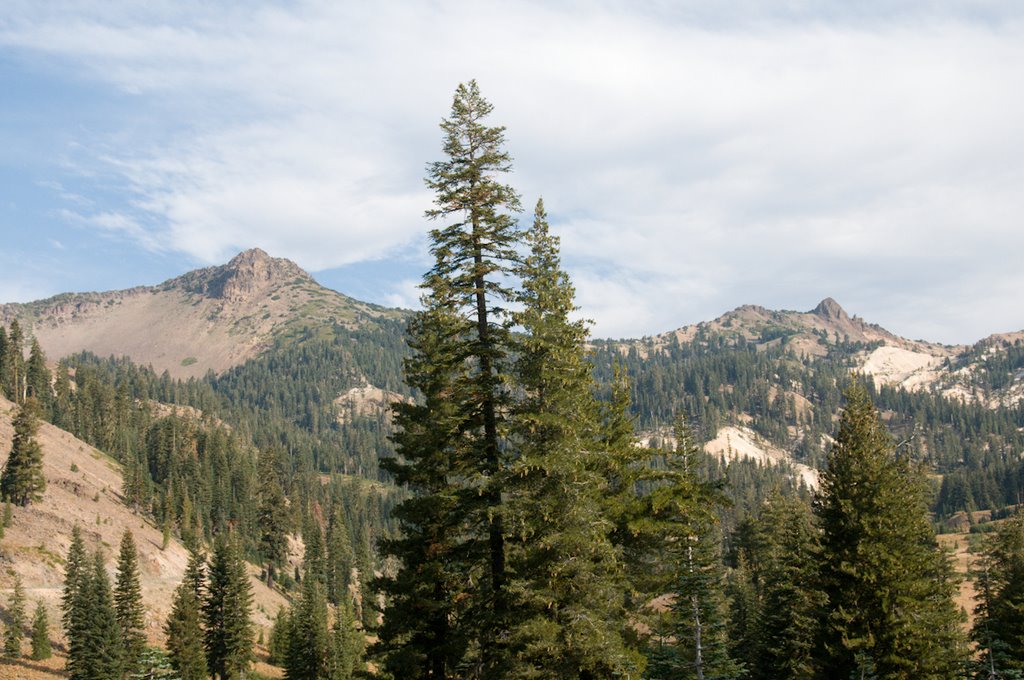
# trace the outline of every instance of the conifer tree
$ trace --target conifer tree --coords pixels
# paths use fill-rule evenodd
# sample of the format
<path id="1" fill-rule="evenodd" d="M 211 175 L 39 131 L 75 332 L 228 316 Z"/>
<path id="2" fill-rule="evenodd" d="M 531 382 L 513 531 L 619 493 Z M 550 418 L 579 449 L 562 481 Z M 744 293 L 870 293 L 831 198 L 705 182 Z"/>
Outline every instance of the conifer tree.
<path id="1" fill-rule="evenodd" d="M 345 520 L 341 503 L 336 503 L 328 527 L 326 540 L 327 546 L 327 592 L 329 600 L 336 606 L 351 598 L 348 589 L 351 579 L 351 573 L 354 566 L 355 558 L 347 524 Z"/>
<path id="2" fill-rule="evenodd" d="M 287 555 L 287 536 L 288 530 L 285 497 L 280 481 L 278 452 L 275 448 L 269 448 L 261 452 L 258 467 L 258 512 L 257 523 L 260 532 L 259 545 L 260 554 L 265 562 L 267 587 L 273 588 L 276 572 Z"/>
<path id="3" fill-rule="evenodd" d="M 1024 678 L 1024 515 L 1018 514 L 1001 525 L 985 548 L 978 572 L 977 585 L 979 595 L 972 636 L 979 652 L 975 678 Z"/>
<path id="4" fill-rule="evenodd" d="M 70 615 L 70 625 L 67 631 L 69 642 L 67 669 L 72 680 L 116 680 L 121 678 L 123 650 L 120 629 L 112 599 L 110 584 L 101 553 L 97 550 L 91 564 L 83 563 L 77 571 L 77 580 Z"/>
<path id="5" fill-rule="evenodd" d="M 6 328 L 0 323 L 0 394 L 7 395 L 7 367 L 8 338 Z"/>
<path id="6" fill-rule="evenodd" d="M 612 527 L 601 516 L 602 479 L 592 459 L 595 454 L 596 404 L 592 396 L 590 367 L 585 359 L 586 323 L 570 318 L 576 311 L 573 289 L 559 262 L 557 238 L 550 234 L 542 201 L 537 202 L 533 226 L 525 237 L 531 251 L 520 269 L 523 285 L 515 320 L 523 332 L 514 373 L 514 386 L 523 396 L 511 410 L 511 440 L 519 455 L 509 468 L 506 493 L 509 498 L 510 566 L 513 609 L 511 632 L 514 655 L 508 677 L 610 677 L 637 672 L 641 662 L 625 648 L 621 635 L 623 619 L 620 566 L 609 536 Z"/>
<path id="7" fill-rule="evenodd" d="M 281 606 L 278 611 L 271 629 L 268 641 L 268 662 L 275 665 L 284 666 L 287 661 L 290 644 L 292 619 L 289 607 Z"/>
<path id="8" fill-rule="evenodd" d="M 146 644 L 144 629 L 144 607 L 139 577 L 137 551 L 133 536 L 130 530 L 125 530 L 121 540 L 114 594 L 115 609 L 120 630 L 123 649 L 123 666 L 125 673 L 135 673 Z"/>
<path id="9" fill-rule="evenodd" d="M 251 619 L 252 590 L 243 562 L 232 542 L 222 536 L 216 542 L 207 577 L 207 594 L 203 605 L 204 621 L 204 643 L 208 670 L 214 677 L 224 680 L 244 676 L 250 667 L 253 641 L 253 625 Z"/>
<path id="10" fill-rule="evenodd" d="M 515 191 L 498 180 L 512 168 L 509 155 L 503 149 L 505 129 L 484 124 L 493 107 L 483 99 L 475 82 L 458 86 L 449 118 L 442 122 L 446 159 L 429 165 L 427 185 L 435 191 L 435 207 L 426 216 L 450 222 L 430 232 L 435 264 L 424 280 L 423 307 L 408 328 L 412 356 L 406 363 L 406 382 L 423 395 L 420 404 L 398 407 L 396 444 L 401 457 L 385 464 L 400 484 L 408 484 L 417 495 L 395 512 L 404 532 L 401 540 L 385 543 L 386 552 L 403 563 L 397 574 L 380 582 L 390 601 L 391 621 L 380 630 L 377 651 L 386 670 L 404 677 L 448 677 L 470 652 L 482 674 L 494 676 L 507 658 L 504 641 L 509 619 L 505 535 L 500 481 L 508 460 L 503 446 L 507 393 L 504 387 L 511 344 L 508 306 L 514 295 L 506 282 L 518 260 L 516 249 L 519 234 L 512 216 L 520 207 Z"/>
<path id="11" fill-rule="evenodd" d="M 81 576 L 86 562 L 86 553 L 80 526 L 76 523 L 72 528 L 72 535 L 68 552 L 65 562 L 65 577 L 62 596 L 62 621 L 64 629 L 69 637 L 72 624 L 72 614 L 79 587 L 82 582 Z"/>
<path id="12" fill-rule="evenodd" d="M 31 658 L 34 660 L 42 660 L 50 658 L 52 654 L 51 644 L 49 632 L 49 624 L 46 609 L 41 600 L 37 602 L 32 622 L 31 647 Z"/>
<path id="13" fill-rule="evenodd" d="M 192 552 L 183 579 L 175 591 L 172 608 L 165 626 L 165 632 L 167 636 L 167 647 L 171 664 L 182 680 L 202 680 L 207 677 L 207 670 L 204 646 L 201 605 L 204 594 L 204 570 L 205 560 L 200 552 Z"/>
<path id="14" fill-rule="evenodd" d="M 882 424 L 865 388 L 855 381 L 845 390 L 846 403 L 816 501 L 816 512 L 822 527 L 822 586 L 829 603 L 820 624 L 822 636 L 819 652 L 822 673 L 829 677 L 845 677 L 870 665 L 878 678 L 949 678 L 957 676 L 967 656 L 953 597 L 958 587 L 947 555 L 938 547 L 927 516 L 927 491 L 923 472 L 894 448 L 893 442 Z"/>
<path id="15" fill-rule="evenodd" d="M 42 449 L 36 438 L 38 427 L 37 413 L 39 404 L 31 398 L 23 403 L 14 420 L 14 434 L 12 447 L 0 478 L 0 494 L 9 501 L 21 506 L 40 500 L 45 489 L 45 479 L 42 466 Z"/>
<path id="16" fill-rule="evenodd" d="M 12 595 L 9 601 L 7 610 L 8 620 L 3 639 L 3 654 L 5 658 L 16 659 L 21 657 L 21 644 L 24 636 L 25 616 L 25 592 L 20 577 L 16 575 L 14 583 Z"/>
<path id="17" fill-rule="evenodd" d="M 361 675 L 365 668 L 364 658 L 365 644 L 365 636 L 356 627 L 350 602 L 346 599 L 336 607 L 334 624 L 332 628 L 332 643 L 331 680 L 350 680 Z"/>
<path id="18" fill-rule="evenodd" d="M 301 599 L 291 616 L 288 644 L 285 667 L 285 675 L 288 680 L 316 680 L 329 677 L 331 668 L 332 651 L 332 642 L 328 622 L 327 603 L 323 585 L 319 579 L 307 576 L 303 581 L 303 590 Z"/>
<path id="19" fill-rule="evenodd" d="M 318 520 L 311 514 L 307 514 L 306 519 L 303 524 L 303 539 L 305 543 L 303 558 L 303 579 L 314 578 L 325 584 L 327 575 L 327 558 L 322 528 Z"/>
<path id="20" fill-rule="evenodd" d="M 30 354 L 26 369 L 26 396 L 36 399 L 39 404 L 43 414 L 49 414 L 51 409 L 50 405 L 52 401 L 51 376 L 50 372 L 46 365 L 46 359 L 37 339 L 33 338 L 31 345 Z"/>
<path id="21" fill-rule="evenodd" d="M 5 395 L 8 399 L 21 405 L 25 397 L 25 379 L 24 336 L 20 324 L 16 318 L 11 323 L 9 332 L 7 333 L 3 356 L 3 362 L 0 366 L 0 372 Z"/>
<path id="22" fill-rule="evenodd" d="M 671 623 L 671 645 L 659 640 L 648 671 L 649 678 L 694 678 L 698 680 L 730 680 L 741 677 L 744 669 L 729 654 L 724 566 L 720 554 L 721 539 L 713 509 L 723 501 L 719 486 L 701 479 L 699 472 L 699 452 L 688 424 L 682 416 L 677 416 L 674 432 L 676 441 L 674 454 L 668 458 L 666 472 L 660 484 L 649 493 L 651 517 L 662 525 L 666 540 L 665 551 L 675 570 Z"/>
<path id="23" fill-rule="evenodd" d="M 814 648 L 818 630 L 818 614 L 826 603 L 817 582 L 819 533 L 808 505 L 800 500 L 775 494 L 767 501 L 754 519 L 745 523 L 746 535 L 741 541 L 740 556 L 755 592 L 750 613 L 752 624 L 745 639 L 733 641 L 737 650 L 742 651 L 751 680 L 780 678 L 809 679 L 815 677 Z"/>

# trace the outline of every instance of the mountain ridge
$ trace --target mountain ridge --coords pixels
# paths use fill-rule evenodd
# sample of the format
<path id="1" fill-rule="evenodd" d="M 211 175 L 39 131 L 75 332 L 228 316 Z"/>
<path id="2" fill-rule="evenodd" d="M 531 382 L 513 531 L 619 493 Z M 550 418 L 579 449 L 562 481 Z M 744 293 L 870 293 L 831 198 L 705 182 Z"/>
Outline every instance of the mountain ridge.
<path id="1" fill-rule="evenodd" d="M 182 379 L 201 377 L 209 371 L 220 373 L 259 355 L 273 344 L 275 338 L 299 325 L 315 323 L 358 325 L 378 316 L 394 315 L 395 311 L 353 299 L 324 287 L 293 262 L 254 248 L 241 252 L 226 264 L 194 270 L 152 286 L 141 286 L 106 292 L 65 293 L 38 301 L 0 305 L 0 322 L 7 324 L 16 317 L 39 342 L 47 356 L 54 359 L 87 350 L 101 356 L 125 356 L 137 363 Z"/>
<path id="2" fill-rule="evenodd" d="M 197 378 L 212 370 L 216 375 L 261 355 L 279 338 L 298 329 L 337 324 L 356 329 L 382 316 L 398 318 L 411 313 L 407 310 L 386 308 L 360 301 L 324 287 L 295 263 L 254 248 L 242 251 L 225 264 L 192 270 L 153 286 L 140 286 L 107 292 L 65 293 L 35 302 L 0 304 L 0 323 L 18 317 L 52 360 L 82 351 L 125 357 L 176 378 Z M 1024 398 L 1024 385 L 1014 381 L 1004 393 L 979 395 L 972 382 L 973 365 L 987 348 L 1009 347 L 1024 341 L 1024 331 L 993 334 L 971 345 L 952 345 L 904 338 L 847 312 L 833 297 L 825 297 L 810 311 L 772 310 L 756 304 L 744 304 L 715 318 L 644 338 L 613 341 L 626 351 L 633 347 L 644 356 L 661 351 L 671 342 L 690 342 L 713 333 L 763 349 L 783 344 L 797 356 L 824 357 L 840 343 L 862 343 L 867 347 L 854 369 L 872 375 L 878 385 L 899 385 L 909 389 L 937 389 L 960 399 L 980 399 L 992 405 L 1017 403 Z"/>

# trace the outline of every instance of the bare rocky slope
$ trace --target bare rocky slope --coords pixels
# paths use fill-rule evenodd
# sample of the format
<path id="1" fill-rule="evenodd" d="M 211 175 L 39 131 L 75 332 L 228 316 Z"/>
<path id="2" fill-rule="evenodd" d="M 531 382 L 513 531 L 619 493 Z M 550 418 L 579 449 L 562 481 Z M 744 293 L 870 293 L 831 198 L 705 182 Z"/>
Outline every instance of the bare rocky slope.
<path id="1" fill-rule="evenodd" d="M 300 324 L 327 324 L 358 325 L 364 318 L 401 313 L 354 300 L 319 285 L 311 276 L 289 260 L 271 257 L 258 248 L 242 252 L 227 264 L 193 271 L 155 286 L 99 293 L 69 293 L 30 303 L 0 305 L 0 321 L 6 325 L 16 317 L 29 334 L 37 338 L 50 360 L 86 350 L 101 356 L 128 356 L 135 364 L 152 366 L 158 373 L 167 370 L 173 378 L 203 377 L 209 370 L 219 374 L 256 356 L 270 346 L 276 336 Z"/>
<path id="2" fill-rule="evenodd" d="M 88 551 L 99 549 L 105 554 L 108 569 L 113 577 L 121 537 L 126 528 L 132 531 L 137 545 L 143 598 L 147 606 L 146 631 L 152 643 L 163 642 L 163 624 L 169 612 L 174 589 L 181 580 L 188 558 L 187 549 L 174 539 L 162 549 L 162 532 L 151 521 L 127 507 L 121 500 L 122 474 L 120 465 L 111 458 L 62 430 L 44 422 L 40 426 L 37 438 L 42 447 L 46 488 L 43 499 L 26 507 L 13 507 L 13 520 L 0 543 L 0 597 L 5 602 L 12 589 L 15 575 L 20 576 L 28 597 L 28 611 L 32 612 L 36 600 L 42 601 L 48 610 L 52 639 L 61 643 L 59 606 L 64 577 L 63 566 L 74 524 L 80 524 Z M 273 618 L 285 599 L 258 580 L 256 567 L 250 566 L 254 597 L 254 620 L 266 637 Z M 16 406 L 0 396 L 0 461 L 7 458 L 13 434 L 12 419 Z M 7 669 L 0 666 L 0 678 Z"/>
<path id="3" fill-rule="evenodd" d="M 744 305 L 713 320 L 683 327 L 636 344 L 637 349 L 644 352 L 657 351 L 673 339 L 683 342 L 692 341 L 701 334 L 713 333 L 746 340 L 762 349 L 784 343 L 796 355 L 824 357 L 831 346 L 841 343 L 863 343 L 869 347 L 858 353 L 857 370 L 873 377 L 877 385 L 898 385 L 910 390 L 935 390 L 952 397 L 967 401 L 979 401 L 988 406 L 1012 406 L 1024 399 L 1024 371 L 1019 371 L 997 389 L 987 389 L 977 378 L 984 359 L 1024 344 L 1024 331 L 992 335 L 972 345 L 952 345 L 902 338 L 875 324 L 868 323 L 856 316 L 850 316 L 833 298 L 825 298 L 813 309 L 806 312 L 769 310 L 755 305 Z"/>

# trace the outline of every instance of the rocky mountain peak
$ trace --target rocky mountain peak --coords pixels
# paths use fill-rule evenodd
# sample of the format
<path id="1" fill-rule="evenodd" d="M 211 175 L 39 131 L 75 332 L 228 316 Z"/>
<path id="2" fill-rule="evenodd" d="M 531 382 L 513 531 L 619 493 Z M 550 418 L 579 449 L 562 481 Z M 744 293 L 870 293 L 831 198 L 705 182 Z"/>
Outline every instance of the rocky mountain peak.
<path id="1" fill-rule="evenodd" d="M 284 258 L 273 258 L 257 247 L 241 252 L 224 265 L 205 269 L 190 273 L 173 282 L 185 285 L 187 289 L 211 298 L 237 302 L 249 299 L 256 295 L 297 279 L 313 281 L 310 275 L 293 262 Z"/>
<path id="2" fill-rule="evenodd" d="M 832 297 L 827 297 L 820 302 L 810 313 L 814 314 L 827 320 L 840 321 L 849 319 L 849 317 L 843 308 Z"/>

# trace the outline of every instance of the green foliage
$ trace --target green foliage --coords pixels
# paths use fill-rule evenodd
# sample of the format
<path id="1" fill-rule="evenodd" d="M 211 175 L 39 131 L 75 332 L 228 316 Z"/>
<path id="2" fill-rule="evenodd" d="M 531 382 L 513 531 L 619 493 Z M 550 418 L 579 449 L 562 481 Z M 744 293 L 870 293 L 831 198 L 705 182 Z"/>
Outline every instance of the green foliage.
<path id="1" fill-rule="evenodd" d="M 282 666 L 286 663 L 291 642 L 292 622 L 291 610 L 283 605 L 279 609 L 272 626 L 268 642 L 268 662 L 275 665 Z"/>
<path id="2" fill-rule="evenodd" d="M 531 252 L 520 269 L 523 285 L 519 296 L 522 307 L 513 317 L 523 331 L 511 381 L 522 396 L 512 408 L 509 438 L 518 455 L 508 467 L 505 485 L 511 601 L 509 633 L 514 654 L 505 676 L 526 678 L 609 677 L 636 672 L 642 662 L 625 644 L 621 633 L 625 626 L 621 586 L 621 568 L 610 535 L 610 523 L 601 516 L 603 481 L 599 467 L 594 464 L 597 405 L 593 398 L 590 368 L 585 359 L 586 324 L 569 318 L 576 311 L 573 288 L 560 266 L 557 239 L 550 235 L 542 202 L 538 202 L 533 227 L 525 237 Z"/>
<path id="3" fill-rule="evenodd" d="M 45 607 L 41 601 L 37 601 L 31 626 L 31 659 L 36 660 L 42 660 L 50 658 L 52 655 L 48 617 Z"/>
<path id="4" fill-rule="evenodd" d="M 276 570 L 282 565 L 287 554 L 288 517 L 286 511 L 285 496 L 281 486 L 278 453 L 277 448 L 270 448 L 261 453 L 258 466 L 258 506 L 257 525 L 259 529 L 259 552 L 266 565 L 266 582 L 269 587 L 273 587 Z"/>
<path id="5" fill-rule="evenodd" d="M 330 677 L 333 648 L 328 622 L 328 609 L 323 583 L 318 579 L 307 576 L 304 580 L 302 596 L 290 618 L 287 651 L 285 658 L 285 675 L 288 680 L 314 680 Z"/>
<path id="6" fill-rule="evenodd" d="M 832 677 L 845 677 L 869 660 L 879 678 L 948 678 L 956 676 L 967 657 L 959 617 L 953 602 L 957 584 L 948 556 L 938 548 L 927 514 L 927 491 L 923 471 L 898 452 L 862 385 L 854 381 L 846 391 L 846 404 L 822 480 L 815 510 L 822 527 L 822 585 L 829 602 L 822 623 L 821 663 L 823 672 Z"/>
<path id="7" fill-rule="evenodd" d="M 164 628 L 167 638 L 167 646 L 170 663 L 182 680 L 201 680 L 207 677 L 207 671 L 202 624 L 202 612 L 201 607 L 205 593 L 204 558 L 199 552 L 192 552 L 183 579 L 175 591 L 171 610 Z"/>
<path id="8" fill-rule="evenodd" d="M 72 680 L 115 680 L 121 678 L 123 667 L 123 648 L 120 628 L 112 599 L 110 584 L 101 553 L 96 552 L 92 564 L 82 563 L 77 570 L 77 582 L 73 588 L 74 593 L 66 634 L 69 640 L 67 670 Z"/>
<path id="9" fill-rule="evenodd" d="M 359 676 L 365 671 L 364 655 L 365 649 L 365 635 L 356 627 L 351 607 L 348 601 L 344 601 L 335 608 L 335 620 L 332 629 L 332 647 L 331 676 L 332 680 L 350 680 Z"/>
<path id="10" fill-rule="evenodd" d="M 401 562 L 397 573 L 381 579 L 380 586 L 388 598 L 390 613 L 379 633 L 376 651 L 384 672 L 407 678 L 446 677 L 464 662 L 479 664 L 483 674 L 495 674 L 507 659 L 506 631 L 509 613 L 505 536 L 500 481 L 509 456 L 503 447 L 507 391 L 503 388 L 512 344 L 507 307 L 514 296 L 506 281 L 518 259 L 514 248 L 519 235 L 511 215 L 519 210 L 518 195 L 499 178 L 511 169 L 509 155 L 502 149 L 505 129 L 483 123 L 492 108 L 472 81 L 457 88 L 449 118 L 443 121 L 445 159 L 429 165 L 427 185 L 435 191 L 435 208 L 426 215 L 449 222 L 430 232 L 435 264 L 424 280 L 423 308 L 408 325 L 411 355 L 404 366 L 408 385 L 422 395 L 420 403 L 397 406 L 395 443 L 400 456 L 381 463 L 399 482 L 418 494 L 394 511 L 403 531 L 402 538 L 384 542 L 384 554 Z"/>
<path id="11" fill-rule="evenodd" d="M 207 575 L 207 594 L 202 608 L 204 616 L 204 645 L 206 652 L 207 667 L 211 674 L 224 679 L 244 676 L 249 669 L 252 657 L 253 625 L 251 618 L 252 590 L 244 564 L 232 542 L 222 536 L 216 542 Z"/>
<path id="12" fill-rule="evenodd" d="M 25 616 L 25 592 L 20 577 L 16 576 L 12 595 L 8 604 L 7 613 L 7 624 L 3 638 L 3 657 L 10 659 L 16 659 L 21 657 L 21 644 L 24 636 Z"/>
<path id="13" fill-rule="evenodd" d="M 801 500 L 775 495 L 764 504 L 756 516 L 745 521 L 738 530 L 736 539 L 738 568 L 734 572 L 735 587 L 733 603 L 734 630 L 732 640 L 734 651 L 747 668 L 750 680 L 781 678 L 808 679 L 815 677 L 814 648 L 818 631 L 818 615 L 827 602 L 818 586 L 819 550 L 819 533 L 808 505 Z"/>
<path id="14" fill-rule="evenodd" d="M 42 449 L 36 438 L 38 427 L 37 412 L 39 407 L 34 397 L 25 400 L 14 419 L 14 434 L 12 447 L 0 478 L 0 492 L 6 500 L 21 506 L 26 506 L 30 503 L 41 500 L 46 485 L 42 467 Z"/>
<path id="15" fill-rule="evenodd" d="M 1024 677 L 1024 515 L 1017 515 L 1002 524 L 986 546 L 981 559 L 976 583 L 979 596 L 972 636 L 979 652 L 979 657 L 976 662 L 978 678 L 997 677 L 1001 678 Z"/>
<path id="16" fill-rule="evenodd" d="M 26 385 L 26 370 L 24 356 L 24 348 L 25 338 L 18 319 L 13 319 L 9 330 L 0 337 L 3 341 L 0 345 L 0 386 L 8 399 L 18 404 L 22 403 L 25 397 Z"/>
<path id="17" fill-rule="evenodd" d="M 651 678 L 685 678 L 731 680 L 743 676 L 743 667 L 732 659 L 728 648 L 727 609 L 724 597 L 725 575 L 720 553 L 721 537 L 714 523 L 714 505 L 723 501 L 718 485 L 701 480 L 698 471 L 699 452 L 685 419 L 678 416 L 675 427 L 676 449 L 668 461 L 668 472 L 663 481 L 651 490 L 651 516 L 663 525 L 663 550 L 668 561 L 674 567 L 673 600 L 668 625 L 668 640 L 662 635 L 651 650 L 651 661 L 646 674 Z"/>
<path id="18" fill-rule="evenodd" d="M 145 611 L 139 578 L 137 550 L 131 530 L 125 530 L 121 540 L 114 593 L 114 602 L 123 648 L 123 667 L 126 674 L 136 672 L 142 654 L 146 647 L 145 624 L 144 617 Z"/>

